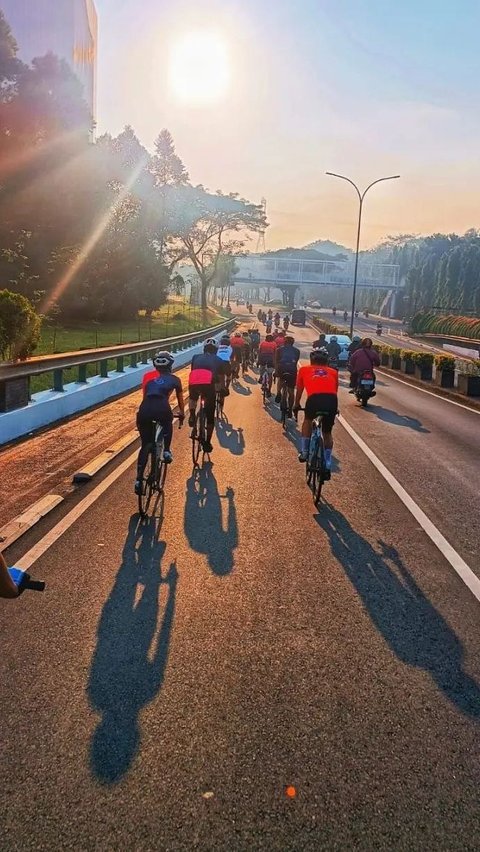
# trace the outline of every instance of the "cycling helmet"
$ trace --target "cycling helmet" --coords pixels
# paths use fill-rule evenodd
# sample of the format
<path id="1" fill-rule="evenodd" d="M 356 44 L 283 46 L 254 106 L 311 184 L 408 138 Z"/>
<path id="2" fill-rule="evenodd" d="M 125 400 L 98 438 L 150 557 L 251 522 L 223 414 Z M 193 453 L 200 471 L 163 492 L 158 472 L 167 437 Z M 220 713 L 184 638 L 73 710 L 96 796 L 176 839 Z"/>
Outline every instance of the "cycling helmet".
<path id="1" fill-rule="evenodd" d="M 240 337 L 242 336 L 241 332 L 237 331 L 234 333 L 234 337 Z"/>
<path id="2" fill-rule="evenodd" d="M 174 356 L 168 351 L 159 351 L 154 355 L 153 359 L 153 364 L 156 369 L 171 369 L 174 363 Z"/>
<path id="3" fill-rule="evenodd" d="M 220 341 L 221 346 L 222 345 L 229 345 L 230 341 L 230 337 L 227 335 L 223 335 Z"/>
<path id="4" fill-rule="evenodd" d="M 329 357 L 329 353 L 326 349 L 322 347 L 323 348 L 314 349 L 310 354 L 310 362 L 313 364 L 324 364 L 324 365 L 328 364 Z"/>
<path id="5" fill-rule="evenodd" d="M 204 353 L 211 353 L 215 354 L 218 350 L 218 344 L 212 337 L 205 342 L 204 347 Z"/>
<path id="6" fill-rule="evenodd" d="M 211 345 L 216 346 L 218 345 L 216 340 L 214 338 L 210 338 L 206 340 L 204 345 Z"/>
<path id="7" fill-rule="evenodd" d="M 249 334 L 248 332 L 243 332 L 242 337 L 244 338 L 248 338 Z"/>
<path id="8" fill-rule="evenodd" d="M 337 342 L 337 337 L 336 335 L 332 335 L 330 339 L 330 342 Z"/>

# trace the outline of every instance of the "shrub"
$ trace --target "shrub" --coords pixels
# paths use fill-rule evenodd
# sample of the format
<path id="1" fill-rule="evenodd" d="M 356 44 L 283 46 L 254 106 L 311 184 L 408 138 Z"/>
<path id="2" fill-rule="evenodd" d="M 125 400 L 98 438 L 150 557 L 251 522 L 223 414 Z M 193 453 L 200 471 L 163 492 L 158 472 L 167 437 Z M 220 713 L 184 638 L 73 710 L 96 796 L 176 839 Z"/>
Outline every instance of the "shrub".
<path id="1" fill-rule="evenodd" d="M 14 360 L 27 358 L 35 349 L 39 339 L 41 327 L 41 319 L 28 299 L 20 294 L 11 292 L 5 289 L 0 291 L 0 354 L 3 359 L 10 358 Z"/>
<path id="2" fill-rule="evenodd" d="M 435 355 L 434 360 L 437 369 L 445 371 L 449 371 L 453 372 L 455 369 L 455 358 L 451 356 L 445 355 Z"/>
<path id="3" fill-rule="evenodd" d="M 389 355 L 392 357 L 402 357 L 402 352 L 406 350 L 401 350 L 400 348 L 394 347 L 390 347 L 390 350 Z"/>
<path id="4" fill-rule="evenodd" d="M 427 367 L 432 365 L 434 361 L 434 357 L 433 353 L 425 352 L 415 352 L 412 359 L 417 366 L 422 367 Z"/>
<path id="5" fill-rule="evenodd" d="M 413 334 L 434 334 L 480 340 L 480 318 L 459 316 L 455 315 L 438 315 L 431 312 L 424 311 L 416 314 L 412 319 L 410 326 Z"/>
<path id="6" fill-rule="evenodd" d="M 415 359 L 415 351 L 403 349 L 402 350 L 401 348 L 400 353 L 402 360 L 407 361 L 412 361 L 412 363 Z"/>

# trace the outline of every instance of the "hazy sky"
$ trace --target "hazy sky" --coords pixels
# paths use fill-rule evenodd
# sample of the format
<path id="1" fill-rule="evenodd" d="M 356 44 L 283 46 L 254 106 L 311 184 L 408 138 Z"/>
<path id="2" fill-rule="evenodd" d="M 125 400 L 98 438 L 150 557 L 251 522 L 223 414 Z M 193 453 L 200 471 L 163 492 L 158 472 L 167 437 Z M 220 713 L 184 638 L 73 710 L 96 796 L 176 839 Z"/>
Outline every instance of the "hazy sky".
<path id="1" fill-rule="evenodd" d="M 375 187 L 366 203 L 362 245 L 370 246 L 389 233 L 463 230 L 480 224 L 480 99 L 479 0 L 402 0 L 202 0 L 96 0 L 100 30 L 98 130 L 116 133 L 127 123 L 132 124 L 144 144 L 150 148 L 159 129 L 169 127 L 193 181 L 214 190 L 237 191 L 254 202 L 267 197 L 270 224 L 266 246 L 302 245 L 317 238 L 329 238 L 354 245 L 356 212 L 354 192 L 347 184 L 325 176 L 325 170 L 341 172 L 364 184 L 384 175 L 401 173 L 401 180 Z M 184 33 L 211 30 L 225 43 L 230 67 L 230 83 L 226 97 L 204 106 L 182 103 L 174 96 L 168 81 L 169 53 Z"/>

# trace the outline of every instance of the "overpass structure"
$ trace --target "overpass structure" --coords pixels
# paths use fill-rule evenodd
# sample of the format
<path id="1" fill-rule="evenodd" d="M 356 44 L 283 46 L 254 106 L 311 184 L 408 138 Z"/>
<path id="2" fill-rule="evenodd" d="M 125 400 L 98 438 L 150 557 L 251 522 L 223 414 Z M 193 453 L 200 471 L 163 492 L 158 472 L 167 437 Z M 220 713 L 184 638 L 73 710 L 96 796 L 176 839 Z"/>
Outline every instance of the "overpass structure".
<path id="1" fill-rule="evenodd" d="M 253 255 L 235 257 L 235 265 L 237 270 L 233 276 L 232 284 L 245 285 L 252 287 L 276 287 L 284 291 L 292 288 L 293 292 L 297 287 L 319 285 L 352 287 L 354 275 L 354 260 L 333 260 L 297 259 L 267 255 Z M 358 270 L 357 287 L 389 291 L 401 289 L 399 281 L 399 266 L 394 264 L 376 264 L 360 259 Z"/>

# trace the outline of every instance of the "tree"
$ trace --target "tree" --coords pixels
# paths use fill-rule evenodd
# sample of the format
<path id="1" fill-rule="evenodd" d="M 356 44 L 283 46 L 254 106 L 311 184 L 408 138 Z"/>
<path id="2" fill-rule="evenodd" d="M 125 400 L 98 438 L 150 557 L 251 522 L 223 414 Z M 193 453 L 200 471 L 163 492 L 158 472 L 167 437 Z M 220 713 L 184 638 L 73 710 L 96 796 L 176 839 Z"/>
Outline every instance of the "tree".
<path id="1" fill-rule="evenodd" d="M 14 359 L 27 357 L 35 350 L 40 334 L 41 320 L 28 299 L 21 295 L 5 289 L 0 291 L 0 353 L 3 359 L 10 358 Z"/>
<path id="2" fill-rule="evenodd" d="M 150 170 L 155 180 L 155 184 L 160 187 L 171 186 L 183 186 L 189 184 L 189 175 L 181 159 L 176 153 L 172 135 L 167 129 L 163 129 L 158 136 L 155 142 L 155 154 L 151 162 Z"/>
<path id="3" fill-rule="evenodd" d="M 190 261 L 200 280 L 201 305 L 203 310 L 207 308 L 207 292 L 215 277 L 220 259 L 224 255 L 232 255 L 239 254 L 245 245 L 248 232 L 262 232 L 266 227 L 265 213 L 261 205 L 254 205 L 234 194 L 224 195 L 219 192 L 214 196 L 197 187 L 194 191 L 190 204 L 186 206 L 182 216 L 177 210 L 176 233 L 167 240 L 167 250 L 172 266 L 183 260 Z"/>

